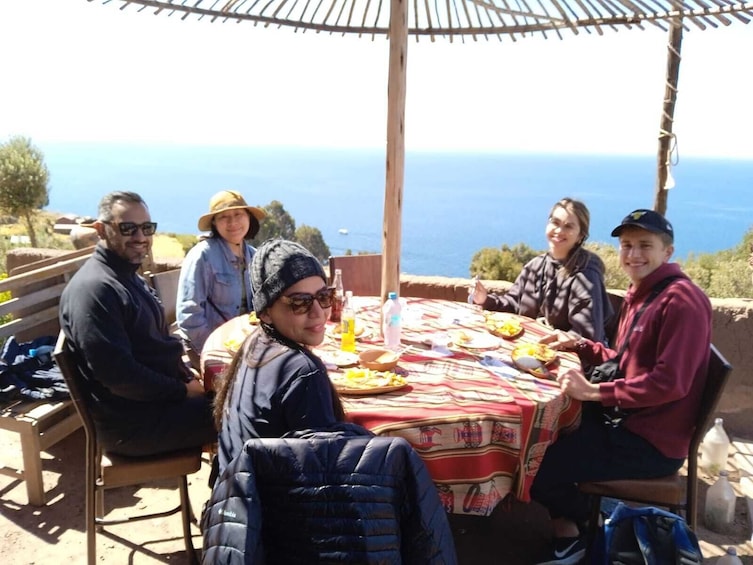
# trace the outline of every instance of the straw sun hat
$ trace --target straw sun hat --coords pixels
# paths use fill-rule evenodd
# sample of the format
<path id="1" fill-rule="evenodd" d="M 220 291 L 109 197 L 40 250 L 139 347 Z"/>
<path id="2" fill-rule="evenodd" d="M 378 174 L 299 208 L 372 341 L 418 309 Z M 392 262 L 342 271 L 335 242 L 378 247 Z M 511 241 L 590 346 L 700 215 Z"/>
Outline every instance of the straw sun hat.
<path id="1" fill-rule="evenodd" d="M 241 194 L 235 191 L 227 190 L 216 193 L 210 200 L 209 207 L 209 212 L 201 216 L 198 221 L 198 229 L 201 231 L 210 231 L 214 216 L 221 212 L 229 210 L 242 209 L 247 211 L 256 218 L 259 222 L 267 215 L 262 209 L 248 205 Z"/>

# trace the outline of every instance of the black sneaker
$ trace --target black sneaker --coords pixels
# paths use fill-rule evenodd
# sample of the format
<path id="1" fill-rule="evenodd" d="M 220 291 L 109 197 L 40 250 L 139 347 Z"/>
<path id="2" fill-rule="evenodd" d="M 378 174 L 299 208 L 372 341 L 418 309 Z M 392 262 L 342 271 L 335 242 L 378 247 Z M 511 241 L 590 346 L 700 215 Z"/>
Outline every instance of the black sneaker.
<path id="1" fill-rule="evenodd" d="M 580 563 L 585 558 L 586 546 L 583 538 L 577 537 L 570 537 L 566 538 L 555 538 L 552 553 L 549 560 L 540 562 L 536 565 L 575 565 Z"/>

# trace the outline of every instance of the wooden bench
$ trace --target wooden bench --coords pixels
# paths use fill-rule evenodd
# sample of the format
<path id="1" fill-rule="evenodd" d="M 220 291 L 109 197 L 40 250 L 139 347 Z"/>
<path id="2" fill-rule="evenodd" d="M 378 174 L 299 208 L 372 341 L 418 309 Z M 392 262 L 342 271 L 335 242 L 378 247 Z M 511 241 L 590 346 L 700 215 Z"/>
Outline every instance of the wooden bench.
<path id="1" fill-rule="evenodd" d="M 58 315 L 58 305 L 63 288 L 70 278 L 90 256 L 93 248 L 72 252 L 60 257 L 38 261 L 13 270 L 10 277 L 0 281 L 0 292 L 10 291 L 13 298 L 0 304 L 0 316 L 12 315 L 12 319 L 0 326 L 0 338 L 7 338 L 14 335 L 19 342 L 46 335 L 57 335 L 59 330 Z M 9 403 L 0 403 L 0 429 L 18 434 L 21 444 L 23 468 L 19 469 L 0 463 L 0 474 L 26 481 L 28 504 L 41 506 L 46 503 L 43 483 L 41 453 L 70 434 L 82 425 L 71 399 L 52 401 L 13 401 Z"/>

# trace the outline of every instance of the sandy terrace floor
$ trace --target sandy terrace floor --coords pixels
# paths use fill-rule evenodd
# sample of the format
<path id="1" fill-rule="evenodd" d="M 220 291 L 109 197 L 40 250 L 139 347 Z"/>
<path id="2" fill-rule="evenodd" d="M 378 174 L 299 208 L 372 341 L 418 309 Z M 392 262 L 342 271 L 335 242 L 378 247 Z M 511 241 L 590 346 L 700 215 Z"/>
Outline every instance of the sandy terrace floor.
<path id="1" fill-rule="evenodd" d="M 61 563 L 86 563 L 83 501 L 84 433 L 80 430 L 52 448 L 44 457 L 44 480 L 48 495 L 47 506 L 39 508 L 27 505 L 24 482 L 0 475 L 0 553 L 3 565 L 19 565 Z M 501 504 L 490 518 L 451 517 L 460 564 L 465 565 L 526 565 L 534 562 L 545 553 L 549 532 L 544 510 L 534 504 Z M 113 564 L 187 563 L 183 548 L 180 519 L 178 515 L 158 520 L 111 527 L 97 535 L 98 563 Z M 727 545 L 735 545 L 745 565 L 753 565 L 753 548 L 748 510 L 744 497 L 739 496 L 734 530 L 725 535 L 716 534 L 700 527 L 698 531 L 707 564 L 713 564 Z M 132 508 L 156 510 L 177 505 L 178 493 L 171 485 L 161 484 L 148 487 L 118 489 L 107 494 L 107 508 L 119 513 Z M 198 513 L 210 493 L 207 484 L 209 465 L 205 463 L 199 473 L 189 477 L 189 489 L 194 509 Z M 15 434 L 0 431 L 0 465 L 20 466 L 20 447 Z M 750 444 L 737 444 L 743 452 L 734 463 L 731 478 L 740 495 L 740 476 L 753 471 L 753 451 Z M 704 477 L 700 491 L 702 501 L 710 478 Z M 201 548 L 201 535 L 195 529 L 194 546 Z"/>

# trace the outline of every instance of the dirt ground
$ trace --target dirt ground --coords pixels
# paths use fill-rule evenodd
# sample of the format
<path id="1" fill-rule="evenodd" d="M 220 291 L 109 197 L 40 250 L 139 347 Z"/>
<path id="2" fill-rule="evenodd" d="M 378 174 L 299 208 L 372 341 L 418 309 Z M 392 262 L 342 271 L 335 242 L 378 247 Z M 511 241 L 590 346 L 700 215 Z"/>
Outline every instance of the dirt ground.
<path id="1" fill-rule="evenodd" d="M 80 430 L 53 447 L 43 456 L 44 480 L 48 498 L 47 506 L 39 508 L 27 505 L 25 484 L 16 479 L 0 475 L 0 554 L 3 565 L 20 565 L 60 563 L 86 563 L 83 498 L 84 452 L 84 435 Z M 529 565 L 543 556 L 549 535 L 545 512 L 535 504 L 509 503 L 505 502 L 488 518 L 451 517 L 460 565 Z M 97 535 L 98 563 L 127 564 L 186 563 L 179 515 L 157 520 L 110 527 Z M 713 564 L 726 546 L 735 545 L 745 565 L 753 565 L 753 548 L 748 510 L 744 497 L 739 496 L 734 528 L 726 535 L 717 534 L 700 527 L 698 531 L 706 564 Z M 121 513 L 134 509 L 165 509 L 178 503 L 178 490 L 167 483 L 148 487 L 118 489 L 107 494 L 107 510 Z M 198 513 L 210 493 L 207 483 L 209 465 L 205 462 L 199 472 L 189 478 L 189 490 L 194 509 Z M 20 447 L 16 434 L 0 431 L 0 465 L 19 467 L 21 463 Z M 740 470 L 733 464 L 730 478 L 739 492 Z M 710 479 L 704 476 L 699 495 L 702 503 Z M 201 537 L 197 528 L 193 539 L 196 548 L 201 548 Z"/>

